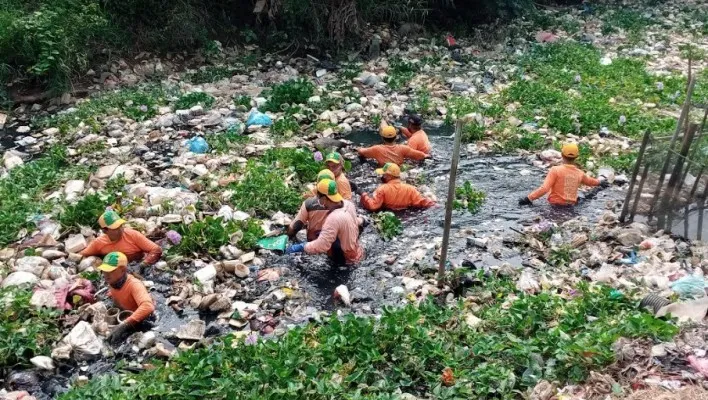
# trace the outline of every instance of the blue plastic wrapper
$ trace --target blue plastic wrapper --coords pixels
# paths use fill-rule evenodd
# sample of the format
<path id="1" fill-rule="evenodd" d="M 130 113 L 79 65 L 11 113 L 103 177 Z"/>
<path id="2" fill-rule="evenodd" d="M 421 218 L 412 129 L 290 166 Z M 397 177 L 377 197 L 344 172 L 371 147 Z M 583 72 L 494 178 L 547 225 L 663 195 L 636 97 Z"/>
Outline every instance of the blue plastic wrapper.
<path id="1" fill-rule="evenodd" d="M 705 282 L 703 277 L 690 275 L 679 279 L 671 284 L 671 289 L 678 294 L 681 299 L 699 298 L 705 296 Z"/>
<path id="2" fill-rule="evenodd" d="M 207 152 L 209 148 L 209 145 L 203 137 L 194 137 L 188 141 L 187 144 L 190 152 L 197 154 L 202 154 Z"/>
<path id="3" fill-rule="evenodd" d="M 259 110 L 253 110 L 249 115 L 245 126 L 259 125 L 260 126 L 270 126 L 273 122 L 271 118 L 267 115 L 258 111 Z"/>

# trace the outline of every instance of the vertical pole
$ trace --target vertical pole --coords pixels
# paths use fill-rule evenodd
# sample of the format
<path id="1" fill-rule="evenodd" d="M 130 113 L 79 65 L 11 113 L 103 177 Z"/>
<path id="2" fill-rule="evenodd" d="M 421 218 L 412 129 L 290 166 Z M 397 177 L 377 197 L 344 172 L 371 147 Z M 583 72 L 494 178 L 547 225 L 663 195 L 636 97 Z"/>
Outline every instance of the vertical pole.
<path id="1" fill-rule="evenodd" d="M 703 192 L 698 198 L 698 211 L 699 209 L 697 228 L 697 240 L 702 240 L 702 235 L 703 223 L 705 208 L 705 200 L 708 193 L 708 181 L 704 188 Z"/>
<path id="2" fill-rule="evenodd" d="M 619 220 L 623 223 L 629 209 L 629 205 L 635 184 L 637 176 L 639 172 L 640 166 L 643 159 L 644 155 L 651 133 L 647 130 L 642 141 L 641 145 L 634 167 L 627 194 L 624 202 Z"/>
<path id="3" fill-rule="evenodd" d="M 658 212 L 658 228 L 671 232 L 671 216 L 676 189 L 680 185 L 680 181 L 682 174 L 682 169 L 689 151 L 693 138 L 698 127 L 696 124 L 691 124 L 688 130 L 684 135 L 678 157 L 668 182 L 667 187 L 662 198 Z M 668 224 L 667 222 L 668 215 Z"/>
<path id="4" fill-rule="evenodd" d="M 446 206 L 446 211 L 445 215 L 443 239 L 440 259 L 438 271 L 438 285 L 442 285 L 444 280 L 446 261 L 449 241 L 453 203 L 455 195 L 455 189 L 456 177 L 459 159 L 461 139 L 461 135 L 463 124 L 463 119 L 458 119 L 455 126 L 455 134 L 453 156 L 451 163 L 448 192 Z"/>
<path id="5" fill-rule="evenodd" d="M 644 167 L 635 198 L 630 214 L 629 221 L 633 222 L 637 209 L 640 199 L 643 188 L 648 175 L 649 166 L 650 166 L 648 162 L 646 162 Z"/>
<path id="6" fill-rule="evenodd" d="M 667 156 L 665 160 L 658 179 L 658 182 L 653 195 L 650 199 L 649 220 L 651 220 L 655 204 L 660 194 L 664 181 L 664 177 L 668 170 L 673 148 L 679 134 L 682 131 L 684 122 L 689 119 L 689 113 L 693 91 L 695 84 L 695 79 L 690 79 L 687 94 L 677 125 L 676 129 L 669 144 Z"/>

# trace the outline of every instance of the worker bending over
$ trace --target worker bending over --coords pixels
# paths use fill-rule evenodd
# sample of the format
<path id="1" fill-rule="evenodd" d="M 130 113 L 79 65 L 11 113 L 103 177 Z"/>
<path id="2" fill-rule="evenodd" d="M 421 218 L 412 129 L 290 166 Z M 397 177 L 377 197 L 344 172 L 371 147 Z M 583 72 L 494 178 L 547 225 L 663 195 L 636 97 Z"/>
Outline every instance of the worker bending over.
<path id="1" fill-rule="evenodd" d="M 431 145 L 427 135 L 423 129 L 422 131 L 422 120 L 420 116 L 416 115 L 410 115 L 408 118 L 408 126 L 401 128 L 401 132 L 408 140 L 407 144 L 411 148 L 422 152 L 429 156 L 431 149 Z"/>
<path id="2" fill-rule="evenodd" d="M 383 208 L 393 210 L 399 210 L 411 207 L 420 208 L 427 208 L 435 205 L 434 202 L 422 196 L 414 186 L 401 182 L 400 177 L 400 167 L 393 163 L 386 163 L 383 167 L 376 170 L 377 174 L 381 175 L 383 184 L 376 189 L 371 197 L 366 193 L 362 194 L 360 200 L 362 206 L 369 211 L 376 211 Z"/>
<path id="3" fill-rule="evenodd" d="M 328 253 L 335 263 L 341 264 L 345 263 L 350 264 L 359 262 L 364 256 L 364 252 L 358 242 L 359 226 L 355 207 L 353 203 L 344 199 L 337 191 L 336 182 L 330 179 L 324 179 L 318 183 L 318 202 L 329 211 L 319 236 L 313 241 L 292 245 L 285 250 L 287 254 L 303 252 L 310 254 Z"/>
<path id="4" fill-rule="evenodd" d="M 396 144 L 395 142 L 397 135 L 395 127 L 387 125 L 380 128 L 380 134 L 384 144 L 375 145 L 370 147 L 356 149 L 361 157 L 374 159 L 378 162 L 379 166 L 383 166 L 384 164 L 389 162 L 401 165 L 405 159 L 418 160 L 426 159 L 427 155 L 406 145 Z"/>
<path id="5" fill-rule="evenodd" d="M 109 286 L 109 295 L 117 306 L 122 310 L 133 311 L 132 315 L 115 327 L 107 339 L 112 344 L 120 343 L 128 335 L 140 324 L 150 318 L 155 309 L 153 300 L 145 286 L 140 280 L 127 273 L 128 258 L 125 254 L 118 252 L 112 252 L 104 257 L 103 262 L 98 268 L 102 271 L 104 278 Z"/>
<path id="6" fill-rule="evenodd" d="M 89 244 L 87 248 L 80 252 L 83 257 L 94 256 L 104 256 L 112 252 L 119 252 L 125 255 L 130 262 L 134 261 L 141 260 L 141 271 L 145 266 L 155 264 L 160 258 L 162 254 L 162 250 L 160 246 L 148 239 L 141 233 L 133 229 L 124 226 L 125 222 L 115 211 L 106 211 L 100 216 L 98 221 L 103 233 L 103 234 Z"/>
<path id="7" fill-rule="evenodd" d="M 607 182 L 590 177 L 577 167 L 575 161 L 578 156 L 579 152 L 578 146 L 573 143 L 563 145 L 561 153 L 563 160 L 563 164 L 551 168 L 541 186 L 526 197 L 522 197 L 519 201 L 519 205 L 531 205 L 533 201 L 543 196 L 549 192 L 548 200 L 551 205 L 566 206 L 577 204 L 578 194 L 578 189 L 581 184 L 594 187 L 600 185 L 604 187 L 608 186 Z"/>
<path id="8" fill-rule="evenodd" d="M 321 204 L 316 187 L 314 188 L 315 194 L 303 202 L 298 213 L 288 228 L 287 233 L 292 240 L 302 228 L 307 227 L 307 241 L 312 241 L 317 239 L 326 219 L 330 212 L 330 209 Z M 319 172 L 317 178 L 318 183 L 325 179 L 334 180 L 334 174 L 328 168 Z"/>

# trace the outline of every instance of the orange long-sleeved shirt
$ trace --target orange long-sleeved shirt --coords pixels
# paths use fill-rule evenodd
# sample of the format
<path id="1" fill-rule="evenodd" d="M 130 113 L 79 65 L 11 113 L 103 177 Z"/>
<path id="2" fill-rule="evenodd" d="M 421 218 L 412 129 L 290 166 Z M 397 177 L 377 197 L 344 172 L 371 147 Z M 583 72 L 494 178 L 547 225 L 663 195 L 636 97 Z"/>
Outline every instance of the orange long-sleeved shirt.
<path id="1" fill-rule="evenodd" d="M 301 207 L 293 222 L 299 221 L 307 225 L 307 240 L 310 241 L 316 240 L 320 231 L 321 231 L 326 219 L 330 212 L 327 208 L 323 207 L 319 202 L 317 198 L 311 198 L 302 203 Z"/>
<path id="2" fill-rule="evenodd" d="M 413 133 L 412 133 L 406 128 L 401 128 L 402 133 L 408 140 L 408 146 L 413 149 L 417 150 L 426 154 L 430 154 L 431 149 L 431 145 L 426 132 L 421 129 Z"/>
<path id="3" fill-rule="evenodd" d="M 382 208 L 394 210 L 399 210 L 411 207 L 421 208 L 425 208 L 433 206 L 434 202 L 422 196 L 415 186 L 403 183 L 399 179 L 395 179 L 378 187 L 371 197 L 366 193 L 362 194 L 360 200 L 363 207 L 370 211 L 376 211 Z"/>
<path id="4" fill-rule="evenodd" d="M 598 186 L 600 181 L 588 176 L 576 166 L 572 164 L 565 164 L 552 167 L 548 173 L 542 185 L 528 196 L 529 200 L 535 200 L 541 197 L 550 191 L 548 198 L 549 203 L 556 205 L 573 205 L 577 203 L 578 189 L 581 184 L 589 186 Z"/>
<path id="5" fill-rule="evenodd" d="M 347 178 L 344 173 L 335 178 L 337 186 L 338 191 L 342 196 L 345 200 L 352 200 L 352 193 L 351 186 Z M 306 193 L 305 197 L 310 197 L 317 194 L 317 188 L 313 186 L 311 193 Z"/>
<path id="6" fill-rule="evenodd" d="M 154 264 L 159 260 L 162 254 L 162 250 L 159 245 L 151 241 L 141 233 L 133 229 L 125 227 L 121 238 L 116 242 L 112 242 L 108 236 L 104 234 L 99 237 L 89 244 L 87 248 L 80 252 L 83 257 L 94 256 L 104 256 L 112 252 L 123 252 L 130 261 L 134 261 L 142 259 L 147 264 Z"/>
<path id="7" fill-rule="evenodd" d="M 359 154 L 367 158 L 375 159 L 381 167 L 388 162 L 394 163 L 400 166 L 404 161 L 404 159 L 421 160 L 426 159 L 426 154 L 420 151 L 414 149 L 406 145 L 395 144 L 391 145 L 382 144 L 358 149 Z"/>
<path id="8" fill-rule="evenodd" d="M 358 262 L 364 258 L 364 252 L 358 241 L 359 232 L 356 209 L 353 203 L 345 200 L 343 207 L 332 211 L 326 219 L 320 235 L 315 241 L 309 242 L 305 245 L 305 252 L 308 254 L 318 254 L 328 252 L 335 241 L 339 238 L 340 244 L 342 249 L 347 263 L 354 263 Z"/>
<path id="9" fill-rule="evenodd" d="M 155 310 L 154 302 L 143 283 L 132 275 L 128 275 L 126 282 L 119 290 L 109 286 L 109 294 L 113 299 L 117 306 L 123 310 L 133 311 L 133 313 L 125 322 L 132 324 L 140 323 L 150 316 Z"/>

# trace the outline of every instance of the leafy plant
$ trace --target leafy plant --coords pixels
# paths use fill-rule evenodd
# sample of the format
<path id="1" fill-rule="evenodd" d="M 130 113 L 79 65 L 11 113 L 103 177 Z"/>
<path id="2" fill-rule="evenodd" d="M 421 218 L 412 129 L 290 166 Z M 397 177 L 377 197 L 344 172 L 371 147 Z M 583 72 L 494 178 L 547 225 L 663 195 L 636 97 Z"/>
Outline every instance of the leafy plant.
<path id="1" fill-rule="evenodd" d="M 476 214 L 481 208 L 486 198 L 486 194 L 482 191 L 477 189 L 467 180 L 463 185 L 456 188 L 455 191 L 455 199 L 453 203 L 453 209 L 466 209 L 471 213 Z"/>
<path id="2" fill-rule="evenodd" d="M 426 89 L 419 89 L 416 94 L 416 96 L 411 104 L 411 107 L 414 112 L 421 115 L 431 115 L 435 110 L 432 101 L 430 91 Z"/>
<path id="3" fill-rule="evenodd" d="M 433 300 L 400 308 L 385 307 L 380 318 L 332 315 L 327 321 L 292 328 L 277 340 L 251 340 L 244 342 L 231 336 L 208 347 L 181 352 L 167 364 L 162 363 L 138 373 L 125 372 L 123 379 L 116 379 L 114 375 L 104 375 L 61 396 L 61 400 L 118 396 L 136 398 L 188 393 L 216 399 L 237 398 L 278 398 L 283 396 L 321 400 L 334 398 L 391 400 L 394 392 L 407 393 L 420 398 L 475 399 L 490 398 L 510 400 L 530 388 L 541 378 L 565 384 L 583 381 L 592 370 L 599 370 L 615 361 L 612 345 L 621 337 L 667 340 L 679 332 L 677 327 L 636 309 L 632 293 L 620 293 L 609 287 L 580 284 L 571 295 L 545 292 L 533 296 L 517 292 L 512 281 L 482 275 L 482 285 L 474 286 L 475 298 L 489 298 L 475 312 L 483 322 L 472 329 L 465 321 L 470 311 L 461 304 L 456 308 L 438 307 Z M 448 367 L 454 378 L 447 386 L 441 385 L 441 374 Z M 222 379 L 237 374 L 243 379 Z"/>
<path id="4" fill-rule="evenodd" d="M 219 133 L 212 133 L 205 136 L 205 140 L 208 142 L 209 148 L 213 149 L 216 153 L 226 153 L 230 150 L 246 143 L 249 141 L 249 137 L 245 135 L 240 134 L 238 128 L 235 126 L 231 126 L 226 131 Z"/>
<path id="5" fill-rule="evenodd" d="M 284 106 L 293 106 L 299 104 L 305 104 L 309 98 L 314 95 L 315 87 L 313 83 L 308 80 L 303 78 L 299 79 L 293 79 L 273 86 L 270 93 L 268 100 L 263 108 L 263 111 L 277 112 L 282 111 Z"/>
<path id="6" fill-rule="evenodd" d="M 250 109 L 251 107 L 251 101 L 252 101 L 251 97 L 245 95 L 241 95 L 237 97 L 234 100 L 235 105 L 245 107 L 246 109 Z"/>
<path id="7" fill-rule="evenodd" d="M 394 90 L 398 90 L 402 89 L 408 85 L 418 71 L 421 66 L 418 65 L 400 58 L 393 58 L 389 60 L 388 78 L 387 82 L 389 87 Z"/>
<path id="8" fill-rule="evenodd" d="M 214 82 L 233 76 L 236 71 L 230 67 L 224 66 L 206 66 L 199 69 L 195 72 L 189 75 L 188 76 L 189 81 L 195 84 L 202 84 Z"/>
<path id="9" fill-rule="evenodd" d="M 300 126 L 296 119 L 290 114 L 286 114 L 281 118 L 278 119 L 271 125 L 270 130 L 273 134 L 280 136 L 287 137 L 291 137 L 296 133 L 300 131 Z"/>
<path id="10" fill-rule="evenodd" d="M 295 172 L 302 183 L 310 182 L 315 180 L 318 172 L 323 168 L 323 165 L 315 160 L 312 152 L 307 149 L 301 148 L 275 148 L 267 150 L 261 159 L 260 162 L 284 171 L 289 170 Z"/>
<path id="11" fill-rule="evenodd" d="M 107 205 L 111 204 L 114 200 L 103 198 L 98 194 L 88 194 L 74 204 L 67 204 L 59 214 L 58 218 L 63 227 L 77 232 L 80 226 L 96 227 L 98 218 L 105 210 Z"/>
<path id="12" fill-rule="evenodd" d="M 174 108 L 180 110 L 184 110 L 189 109 L 195 106 L 200 105 L 206 109 L 210 108 L 213 104 L 215 100 L 212 96 L 206 93 L 202 92 L 191 92 L 181 96 L 175 103 Z"/>
<path id="13" fill-rule="evenodd" d="M 560 268 L 565 267 L 569 265 L 572 259 L 575 252 L 571 245 L 563 245 L 556 248 L 551 249 L 548 259 L 548 264 L 552 266 Z"/>
<path id="14" fill-rule="evenodd" d="M 202 220 L 195 221 L 188 225 L 182 224 L 170 227 L 182 235 L 180 243 L 170 248 L 170 252 L 187 256 L 195 254 L 206 254 L 214 256 L 219 255 L 219 247 L 231 243 L 231 236 L 238 232 L 243 232 L 243 238 L 236 243 L 240 249 L 248 251 L 254 248 L 257 241 L 264 233 L 258 221 L 250 219 L 243 221 L 224 221 L 219 217 L 208 216 Z"/>
<path id="15" fill-rule="evenodd" d="M 32 291 L 25 288 L 12 287 L 0 289 L 0 371 L 9 372 L 9 368 L 19 365 L 30 366 L 29 359 L 38 355 L 48 355 L 54 342 L 59 339 L 59 330 L 57 324 L 59 312 L 44 308 L 38 309 L 29 303 L 32 296 Z"/>
<path id="16" fill-rule="evenodd" d="M 267 216 L 270 212 L 282 211 L 288 213 L 295 213 L 299 208 L 301 200 L 300 191 L 285 182 L 285 171 L 273 168 L 269 165 L 259 163 L 249 162 L 242 180 L 231 185 L 234 191 L 232 199 L 237 208 L 243 210 L 251 210 L 259 216 Z"/>
<path id="17" fill-rule="evenodd" d="M 376 226 L 379 232 L 384 240 L 390 240 L 394 237 L 399 235 L 402 233 L 403 229 L 401 222 L 392 212 L 379 212 L 375 217 Z"/>
<path id="18" fill-rule="evenodd" d="M 464 125 L 461 140 L 465 143 L 469 143 L 484 139 L 485 135 L 485 127 L 481 125 L 474 121 Z"/>

